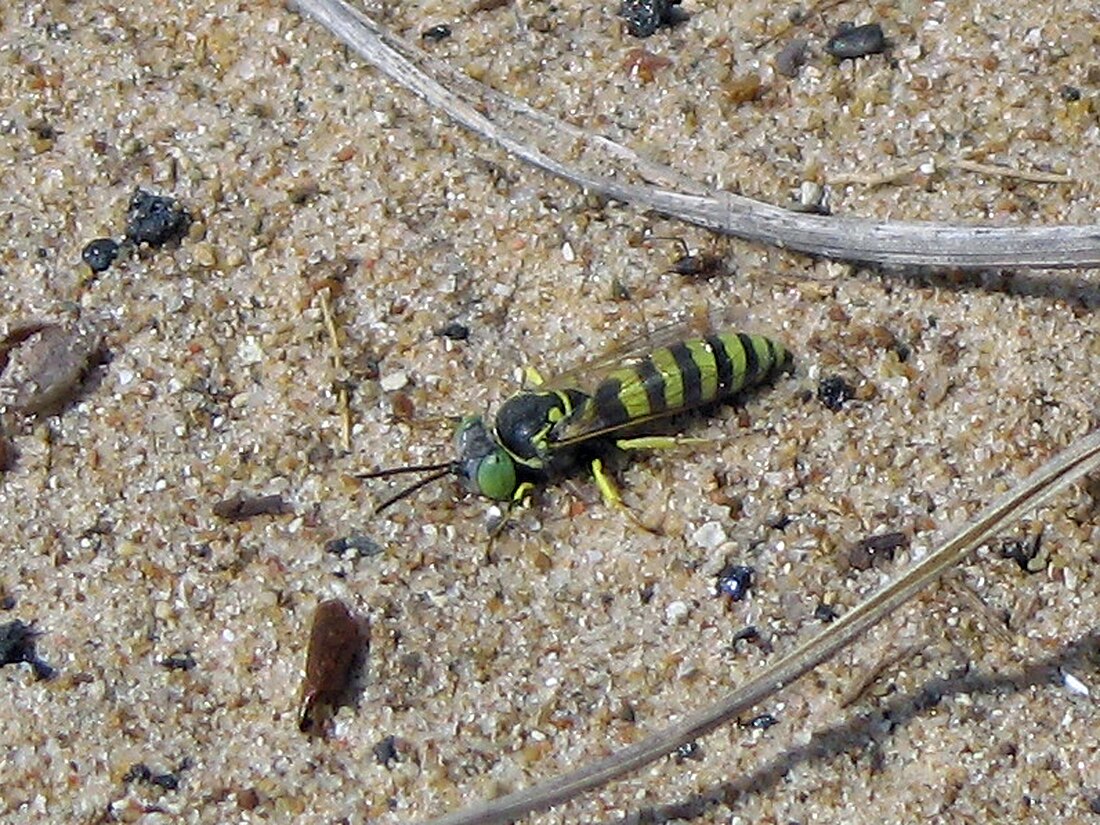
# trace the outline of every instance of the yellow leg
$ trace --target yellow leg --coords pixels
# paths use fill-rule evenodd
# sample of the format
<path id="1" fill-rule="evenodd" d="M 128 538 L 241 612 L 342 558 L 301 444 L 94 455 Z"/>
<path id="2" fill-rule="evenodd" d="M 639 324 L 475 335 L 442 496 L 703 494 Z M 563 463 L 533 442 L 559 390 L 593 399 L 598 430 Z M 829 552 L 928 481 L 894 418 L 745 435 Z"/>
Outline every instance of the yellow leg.
<path id="1" fill-rule="evenodd" d="M 608 506 L 618 509 L 625 508 L 617 486 L 612 478 L 605 470 L 601 459 L 596 458 L 591 461 L 591 469 L 594 480 L 604 501 Z"/>
<path id="2" fill-rule="evenodd" d="M 624 503 L 617 485 L 612 477 L 606 471 L 600 458 L 594 458 L 591 463 L 591 469 L 594 480 L 606 505 L 624 514 L 640 529 L 651 534 L 660 535 L 659 531 L 649 527 L 642 522 L 631 508 Z"/>
<path id="3" fill-rule="evenodd" d="M 616 447 L 624 451 L 641 450 L 672 449 L 678 446 L 709 443 L 707 439 L 679 436 L 643 436 L 629 439 L 620 439 L 615 442 Z"/>
<path id="4" fill-rule="evenodd" d="M 541 374 L 535 367 L 529 365 L 524 368 L 524 383 L 537 387 L 545 383 L 545 381 Z"/>

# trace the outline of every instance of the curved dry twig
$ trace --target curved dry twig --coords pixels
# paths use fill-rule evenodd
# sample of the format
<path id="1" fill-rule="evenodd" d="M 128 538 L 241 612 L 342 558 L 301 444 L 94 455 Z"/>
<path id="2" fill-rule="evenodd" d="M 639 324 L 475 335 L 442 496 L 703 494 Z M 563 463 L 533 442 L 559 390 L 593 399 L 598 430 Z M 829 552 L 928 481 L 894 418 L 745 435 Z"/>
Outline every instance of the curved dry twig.
<path id="1" fill-rule="evenodd" d="M 934 551 L 817 635 L 720 701 L 635 744 L 544 783 L 432 820 L 424 825 L 500 825 L 565 802 L 641 768 L 725 724 L 820 665 L 894 611 L 973 550 L 1083 476 L 1100 468 L 1100 430 L 1096 430 L 1044 464 L 1022 483 L 997 500 Z"/>
<path id="2" fill-rule="evenodd" d="M 924 222 L 880 221 L 851 217 L 804 214 L 725 192 L 714 192 L 668 167 L 643 159 L 627 147 L 553 118 L 465 76 L 420 52 L 341 0 L 296 0 L 298 8 L 318 21 L 365 60 L 466 127 L 532 165 L 598 193 L 744 239 L 832 259 L 900 266 L 971 268 L 1083 268 L 1100 266 L 1100 226 L 1001 227 L 989 226 L 957 226 Z M 606 153 L 618 173 L 625 162 L 645 179 L 669 181 L 679 189 L 621 182 L 609 175 L 594 174 L 557 160 L 533 144 L 539 128 L 555 139 L 546 146 L 581 141 L 587 152 Z"/>

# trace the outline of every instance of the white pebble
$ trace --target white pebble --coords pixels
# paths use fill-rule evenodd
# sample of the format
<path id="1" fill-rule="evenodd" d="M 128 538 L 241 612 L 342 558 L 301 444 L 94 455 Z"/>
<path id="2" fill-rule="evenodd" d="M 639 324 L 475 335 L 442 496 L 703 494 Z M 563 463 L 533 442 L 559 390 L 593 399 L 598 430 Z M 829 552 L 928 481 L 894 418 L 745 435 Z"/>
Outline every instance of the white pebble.
<path id="1" fill-rule="evenodd" d="M 715 521 L 708 521 L 696 530 L 692 536 L 692 542 L 706 550 L 713 550 L 727 540 L 726 532 L 719 522 Z"/>
<path id="2" fill-rule="evenodd" d="M 690 611 L 689 605 L 683 601 L 677 600 L 668 604 L 665 611 L 667 622 L 671 624 L 680 624 L 685 621 Z"/>
<path id="3" fill-rule="evenodd" d="M 398 390 L 406 386 L 409 382 L 409 378 L 407 373 L 403 371 L 388 374 L 381 379 L 380 384 L 383 391 L 390 392 Z"/>

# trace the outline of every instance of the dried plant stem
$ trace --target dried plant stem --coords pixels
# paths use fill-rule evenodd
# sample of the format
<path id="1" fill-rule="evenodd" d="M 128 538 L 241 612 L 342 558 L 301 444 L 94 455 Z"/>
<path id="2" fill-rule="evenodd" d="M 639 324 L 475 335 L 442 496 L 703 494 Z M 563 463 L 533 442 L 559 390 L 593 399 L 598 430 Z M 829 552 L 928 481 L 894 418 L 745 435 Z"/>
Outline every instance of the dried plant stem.
<path id="1" fill-rule="evenodd" d="M 589 190 L 744 239 L 833 259 L 899 266 L 971 268 L 1010 267 L 1080 268 L 1100 266 L 1100 226 L 1009 227 L 948 225 L 922 222 L 881 221 L 800 213 L 722 191 L 712 191 L 671 168 L 645 160 L 627 147 L 539 112 L 528 105 L 493 90 L 424 55 L 341 0 L 296 0 L 298 8 L 318 21 L 369 63 L 467 128 L 528 163 Z M 556 159 L 549 152 L 576 152 L 589 168 L 610 165 L 610 173 L 599 174 Z M 623 173 L 631 171 L 647 180 L 669 180 L 678 189 L 622 182 Z M 536 140 L 553 149 L 538 149 Z"/>
<path id="2" fill-rule="evenodd" d="M 1100 430 L 1095 431 L 1044 464 L 1027 479 L 985 509 L 967 525 L 921 561 L 824 630 L 722 700 L 637 743 L 545 783 L 431 821 L 425 825 L 494 825 L 513 822 L 522 816 L 563 803 L 644 766 L 719 727 L 785 687 L 841 650 L 899 607 L 977 547 L 1087 473 L 1100 469 Z"/>

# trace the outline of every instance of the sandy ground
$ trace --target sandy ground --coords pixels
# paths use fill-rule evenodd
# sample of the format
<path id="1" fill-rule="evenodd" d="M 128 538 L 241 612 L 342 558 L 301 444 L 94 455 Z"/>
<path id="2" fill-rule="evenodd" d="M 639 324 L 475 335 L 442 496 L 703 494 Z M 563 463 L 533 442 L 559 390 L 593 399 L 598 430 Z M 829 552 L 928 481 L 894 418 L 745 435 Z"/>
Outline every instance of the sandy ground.
<path id="1" fill-rule="evenodd" d="M 100 332 L 109 356 L 62 415 L 3 418 L 17 459 L 0 481 L 0 622 L 34 622 L 48 681 L 22 663 L 0 669 L 0 818 L 5 822 L 412 822 L 552 775 L 714 700 L 819 627 L 821 602 L 844 611 L 1048 456 L 1097 425 L 1098 273 L 876 274 L 720 239 L 620 204 L 604 204 L 486 148 L 339 48 L 327 33 L 276 3 L 49 2 L 3 3 L 0 31 L 0 325 L 54 321 Z M 984 2 L 840 4 L 760 49 L 796 5 L 686 2 L 690 22 L 640 43 L 622 33 L 613 4 L 524 2 L 521 6 L 459 11 L 450 2 L 393 3 L 367 10 L 414 41 L 430 26 L 449 22 L 454 35 L 423 47 L 480 79 L 717 185 L 785 204 L 799 184 L 925 166 L 892 185 L 835 185 L 833 211 L 866 216 L 1014 224 L 1095 223 L 1100 192 L 1100 24 L 1093 3 Z M 824 669 L 761 709 L 779 724 L 737 726 L 536 822 L 668 821 L 715 823 L 1098 821 L 1100 806 L 1100 516 L 1096 483 L 1065 495 L 1005 539 L 1041 534 L 1048 566 L 1026 575 L 994 546 Z M 353 477 L 362 468 L 448 459 L 450 416 L 495 408 L 527 362 L 553 373 L 699 306 L 729 306 L 797 354 L 797 370 L 744 403 L 674 424 L 708 443 L 637 457 L 617 469 L 628 503 L 664 532 L 653 536 L 604 506 L 586 478 L 546 487 L 486 554 L 486 505 L 445 482 L 375 518 L 371 506 L 395 487 Z M 339 596 L 372 624 L 361 689 L 323 740 L 298 732 L 297 697 L 314 605 Z M 121 235 L 136 186 L 177 199 L 196 219 L 180 243 L 131 256 L 93 279 L 79 256 L 91 238 Z M 837 66 L 821 49 L 834 27 L 850 18 L 883 23 L 894 51 Z M 645 231 L 722 253 L 733 274 L 702 282 L 667 273 L 676 245 L 638 242 Z M 233 522 L 215 515 L 214 504 L 235 494 L 282 496 L 290 512 Z M 893 557 L 862 571 L 848 564 L 850 546 L 870 534 L 901 531 L 908 542 Z M 714 596 L 715 574 L 730 561 L 756 568 L 751 597 L 734 604 Z M 1067 176 L 1057 184 L 952 169 L 942 160 L 963 159 Z M 811 59 L 794 80 L 775 74 L 773 56 L 794 35 L 809 38 Z M 835 412 L 814 396 L 823 377 L 843 376 L 857 396 Z M 639 76 L 629 52 L 641 46 L 671 62 Z M 331 307 L 343 363 L 336 369 L 321 298 Z M 452 321 L 469 328 L 468 341 L 436 334 Z M 331 553 L 332 541 L 351 536 L 362 552 Z M 1066 688 L 1063 671 L 1090 687 L 1091 697 Z M 353 426 L 345 445 L 341 391 Z M 761 640 L 736 640 L 752 624 Z"/>

